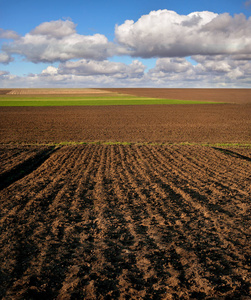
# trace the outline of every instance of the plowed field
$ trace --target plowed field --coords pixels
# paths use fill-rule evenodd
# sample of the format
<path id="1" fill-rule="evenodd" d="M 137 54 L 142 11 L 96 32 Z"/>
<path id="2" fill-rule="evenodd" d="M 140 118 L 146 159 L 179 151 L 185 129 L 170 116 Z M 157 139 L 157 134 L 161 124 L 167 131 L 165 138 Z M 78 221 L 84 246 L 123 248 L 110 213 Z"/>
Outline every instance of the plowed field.
<path id="1" fill-rule="evenodd" d="M 198 146 L 78 145 L 58 148 L 17 146 L 1 146 L 5 162 L 0 175 L 13 174 L 22 165 L 22 177 L 4 182 L 0 195 L 0 266 L 0 298 L 7 299 L 250 299 L 250 229 L 251 157 L 250 149 L 222 149 Z"/>
<path id="2" fill-rule="evenodd" d="M 213 88 L 206 89 L 202 88 L 202 89 L 187 88 L 183 89 L 173 88 L 108 88 L 106 89 L 100 89 L 105 91 L 125 94 L 129 94 L 139 96 L 159 98 L 173 99 L 188 100 L 213 101 L 220 102 L 234 103 L 243 104 L 251 104 L 251 89 L 211 89 Z"/>
<path id="3" fill-rule="evenodd" d="M 251 139 L 251 105 L 225 104 L 209 105 L 211 104 L 204 104 L 202 105 L 159 105 L 125 106 L 65 107 L 1 107 L 0 112 L 0 143 L 45 143 L 78 142 L 110 141 L 115 142 L 141 142 L 176 143 L 185 142 L 208 143 L 250 143 Z"/>

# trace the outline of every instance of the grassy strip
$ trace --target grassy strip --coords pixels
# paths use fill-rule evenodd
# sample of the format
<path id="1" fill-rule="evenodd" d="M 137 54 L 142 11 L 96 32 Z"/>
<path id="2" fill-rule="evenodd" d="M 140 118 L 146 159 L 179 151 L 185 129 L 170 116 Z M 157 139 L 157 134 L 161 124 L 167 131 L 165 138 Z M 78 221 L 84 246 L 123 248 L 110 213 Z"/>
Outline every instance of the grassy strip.
<path id="1" fill-rule="evenodd" d="M 29 106 L 33 107 L 54 106 L 98 106 L 121 105 L 139 105 L 174 104 L 219 104 L 219 102 L 211 102 L 191 100 L 162 99 L 156 98 L 137 97 L 128 95 L 104 96 L 67 96 L 56 96 L 51 97 L 45 96 L 24 96 L 13 95 L 9 96 L 0 96 L 0 106 L 5 107 L 25 107 Z"/>
<path id="2" fill-rule="evenodd" d="M 0 107 L 37 107 L 60 106 L 101 106 L 122 105 L 142 105 L 171 104 L 176 104 L 174 105 L 181 104 L 216 104 L 216 102 L 191 101 L 185 100 L 179 100 L 157 99 L 153 99 L 149 100 L 146 99 L 142 100 L 81 100 L 75 101 L 77 100 L 66 101 L 68 100 L 62 101 L 6 101 L 0 101 Z"/>

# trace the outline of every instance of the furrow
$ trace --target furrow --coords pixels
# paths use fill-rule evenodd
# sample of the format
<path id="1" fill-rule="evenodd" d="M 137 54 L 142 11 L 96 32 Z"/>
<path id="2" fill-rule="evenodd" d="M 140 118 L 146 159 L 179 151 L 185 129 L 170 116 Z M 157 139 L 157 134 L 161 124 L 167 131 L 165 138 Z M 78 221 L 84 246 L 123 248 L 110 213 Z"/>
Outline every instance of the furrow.
<path id="1" fill-rule="evenodd" d="M 230 298 L 239 299 L 249 295 L 250 280 L 249 275 L 250 252 L 249 239 L 250 210 L 248 180 L 249 170 L 245 168 L 249 161 L 236 157 L 232 157 L 214 149 L 188 146 L 90 145 L 65 146 L 51 155 L 49 159 L 33 172 L 1 191 L 0 198 L 0 210 L 2 216 L 0 220 L 0 265 L 0 298 L 7 299 L 184 299 Z"/>
<path id="2" fill-rule="evenodd" d="M 154 213 L 151 220 L 147 221 L 147 218 L 139 219 L 139 224 L 146 222 L 144 227 L 141 226 L 141 230 L 144 229 L 141 234 L 141 239 L 146 241 L 146 245 L 151 247 L 151 255 L 143 256 L 139 256 L 145 258 L 138 261 L 141 266 L 144 261 L 154 265 L 156 270 L 148 280 L 156 280 L 156 275 L 163 277 L 163 273 L 166 281 L 163 286 L 167 287 L 172 280 L 171 278 L 175 277 L 175 286 L 180 285 L 180 291 L 185 285 L 185 280 L 182 276 L 177 278 L 177 268 L 183 268 L 176 259 L 172 260 L 173 255 L 176 253 L 176 245 L 183 240 L 184 243 L 185 239 L 182 233 L 177 230 L 177 225 L 175 219 L 177 220 L 172 214 L 176 212 L 170 209 L 171 201 L 165 201 L 170 195 L 166 194 L 164 190 L 156 192 L 156 199 L 158 199 L 158 205 L 162 206 L 162 202 L 166 204 L 167 209 L 158 209 L 158 213 Z M 151 206 L 156 206 L 154 202 L 155 196 L 152 192 L 151 195 L 147 195 L 146 202 L 149 201 Z M 131 213 L 135 212 L 135 204 Z M 150 275 L 153 270 L 150 272 L 151 268 L 149 268 Z M 169 290 L 164 289 L 166 293 Z M 138 211 L 137 217 L 138 219 L 139 212 Z M 135 218 L 133 222 L 135 225 Z"/>
<path id="3" fill-rule="evenodd" d="M 234 222 L 230 223 L 237 237 L 235 240 L 229 239 L 229 233 L 228 223 L 226 226 L 225 221 L 227 220 L 219 218 L 216 214 L 209 211 L 205 206 L 201 205 L 198 201 L 194 201 L 194 199 L 181 188 L 177 186 L 177 182 L 173 183 L 167 180 L 163 176 L 163 182 L 169 184 L 171 188 L 175 191 L 175 193 L 181 196 L 183 200 L 180 204 L 184 212 L 184 204 L 191 206 L 189 209 L 192 213 L 192 208 L 195 210 L 198 220 L 201 224 L 200 223 L 201 228 L 206 228 L 209 226 L 202 223 L 209 221 L 210 226 L 208 229 L 209 236 L 207 236 L 208 240 L 216 241 L 218 238 L 222 248 L 225 249 L 229 247 L 228 255 L 232 256 L 234 263 L 231 269 L 235 266 L 240 267 L 238 260 L 245 260 L 243 253 L 248 250 L 245 238 L 243 241 L 243 231 L 241 236 L 238 231 L 238 229 L 234 228 Z M 241 245 L 245 248 L 245 251 L 238 251 L 237 248 Z M 212 231 L 219 237 L 216 239 L 213 233 L 212 236 Z M 151 160 L 157 170 L 156 165 L 154 163 L 152 157 Z"/>
<path id="4" fill-rule="evenodd" d="M 201 173 L 193 170 L 193 169 L 183 170 L 179 168 L 179 164 L 173 160 L 171 167 L 170 165 L 168 169 L 172 169 L 177 176 L 175 180 L 177 180 L 183 187 L 186 191 L 192 195 L 197 196 L 198 200 L 208 207 L 210 210 L 217 209 L 226 214 L 229 218 L 230 224 L 233 217 L 234 219 L 234 215 L 229 213 L 232 211 L 236 211 L 235 207 L 240 207 L 243 212 L 237 212 L 242 216 L 246 214 L 247 206 L 247 197 L 240 196 L 237 192 L 235 194 L 233 191 L 226 189 L 224 193 L 216 188 L 214 184 L 207 185 L 203 178 L 204 176 L 200 174 Z M 157 159 L 158 166 L 165 166 L 165 162 L 166 160 L 159 151 L 152 149 L 151 150 L 152 153 L 156 152 L 155 158 L 151 159 Z M 163 161 L 159 161 L 157 157 L 161 157 Z M 248 194 L 248 191 L 245 193 Z M 186 175 L 189 174 L 189 176 Z"/>
<path id="5" fill-rule="evenodd" d="M 231 160 L 220 153 L 211 148 L 198 147 L 197 150 L 187 147 L 182 149 L 182 153 L 178 148 L 175 152 L 176 157 L 176 161 L 182 161 L 180 168 L 186 173 L 195 173 L 195 170 L 201 174 L 204 174 L 205 182 L 206 185 L 211 184 L 218 187 L 220 194 L 225 194 L 226 190 L 230 190 L 233 192 L 238 193 L 244 196 L 247 196 L 247 191 L 246 193 L 248 177 L 250 181 L 250 172 L 248 172 L 248 168 L 243 167 L 243 162 L 240 162 L 236 159 Z M 243 189 L 239 188 L 243 185 Z M 249 164 L 245 162 L 245 165 Z M 213 179 L 217 177 L 217 180 Z"/>

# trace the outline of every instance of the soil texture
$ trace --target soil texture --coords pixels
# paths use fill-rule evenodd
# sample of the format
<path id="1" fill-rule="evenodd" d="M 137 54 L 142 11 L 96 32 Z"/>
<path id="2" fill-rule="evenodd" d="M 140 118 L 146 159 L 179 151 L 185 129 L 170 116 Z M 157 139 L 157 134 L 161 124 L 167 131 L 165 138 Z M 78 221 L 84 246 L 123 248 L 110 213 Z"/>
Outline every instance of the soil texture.
<path id="1" fill-rule="evenodd" d="M 132 106 L 97 106 L 89 107 L 85 106 L 75 107 L 1 107 L 0 112 L 0 143 L 4 144 L 15 143 L 48 143 L 98 141 L 129 142 L 154 142 L 175 143 L 186 142 L 209 143 L 250 143 L 251 139 L 251 105 L 247 104 L 203 104 L 201 105 L 154 105 Z"/>
<path id="2" fill-rule="evenodd" d="M 102 89 L 106 91 L 121 93 L 124 94 L 132 94 L 132 95 L 148 97 L 169 99 L 190 100 L 211 101 L 232 103 L 245 104 L 251 104 L 251 89 L 215 89 L 211 88 L 207 89 L 197 89 L 187 88 L 183 89 L 173 88 L 107 88 L 109 89 Z"/>
<path id="3" fill-rule="evenodd" d="M 95 145 L 66 146 L 54 149 L 29 148 L 20 146 L 1 146 L 1 155 L 5 155 L 6 163 L 1 172 L 10 172 L 23 162 L 35 157 L 43 156 L 40 164 L 26 170 L 28 164 L 23 164 L 24 176 L 1 189 L 0 196 L 0 298 L 5 299 L 207 299 L 250 299 L 250 259 L 251 255 L 250 238 L 251 149 L 225 149 L 199 146 Z M 49 157 L 44 159 L 45 152 Z M 4 147 L 8 154 L 4 154 Z"/>

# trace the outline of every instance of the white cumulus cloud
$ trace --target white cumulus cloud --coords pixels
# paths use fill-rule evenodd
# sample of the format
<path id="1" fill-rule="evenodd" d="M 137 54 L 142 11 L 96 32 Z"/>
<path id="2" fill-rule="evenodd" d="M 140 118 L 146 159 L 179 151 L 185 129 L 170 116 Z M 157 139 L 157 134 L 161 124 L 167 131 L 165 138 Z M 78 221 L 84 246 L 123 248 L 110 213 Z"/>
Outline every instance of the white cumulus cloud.
<path id="1" fill-rule="evenodd" d="M 115 47 L 113 43 L 109 42 L 105 36 L 100 34 L 88 35 L 81 35 L 77 33 L 75 29 L 76 25 L 72 22 L 68 20 L 65 21 L 60 20 L 42 23 L 29 33 L 24 36 L 17 39 L 12 43 L 6 44 L 2 47 L 5 52 L 13 54 L 18 54 L 25 57 L 27 60 L 35 63 L 44 62 L 67 61 L 67 60 L 81 58 L 102 60 L 113 55 L 114 49 Z"/>
<path id="2" fill-rule="evenodd" d="M 56 20 L 58 21 L 45 22 L 36 27 L 35 29 L 31 31 L 31 35 L 43 35 L 49 37 L 62 38 L 76 33 L 76 23 L 75 25 L 72 21 L 66 20 L 67 21 L 60 20 Z"/>
<path id="3" fill-rule="evenodd" d="M 251 18 L 248 19 L 242 14 L 232 17 L 227 13 L 219 15 L 215 13 L 206 11 L 200 12 L 194 12 L 188 15 L 180 15 L 173 11 L 165 10 L 157 10 L 143 16 L 136 22 L 129 20 L 125 21 L 122 25 L 116 26 L 115 30 L 116 40 L 125 47 L 130 55 L 146 58 L 155 57 L 183 57 L 193 55 L 205 55 L 236 54 L 246 55 L 251 53 Z"/>
<path id="4" fill-rule="evenodd" d="M 58 69 L 57 68 L 52 66 L 48 66 L 45 70 L 43 70 L 41 74 L 46 76 L 49 75 L 56 75 L 58 73 Z"/>
<path id="5" fill-rule="evenodd" d="M 243 60 L 236 60 L 229 56 L 220 55 L 214 56 L 206 56 L 198 55 L 191 58 L 198 63 L 194 65 L 184 58 L 161 58 L 157 60 L 155 67 L 148 72 L 147 76 L 151 81 L 163 86 L 169 84 L 177 86 L 190 87 L 248 87 L 251 83 L 251 61 Z"/>
<path id="6" fill-rule="evenodd" d="M 4 87 L 19 86 L 38 86 L 51 87 L 55 86 L 82 87 L 122 86 L 133 87 L 137 86 L 166 87 L 251 87 L 251 18 L 246 18 L 242 13 L 231 17 L 228 13 L 220 14 L 206 11 L 202 12 L 194 12 L 188 15 L 181 15 L 173 11 L 165 10 L 157 10 L 143 16 L 138 21 L 127 20 L 121 25 L 115 25 L 115 39 L 112 43 L 103 34 L 83 35 L 78 33 L 76 24 L 69 20 L 60 20 L 42 23 L 22 37 L 13 31 L 0 29 L 0 38 L 10 41 L 3 41 L 0 63 L 7 64 L 13 60 L 13 56 L 19 55 L 27 61 L 35 63 L 49 63 L 60 62 L 58 67 L 50 65 L 39 74 L 31 74 L 24 76 L 12 75 L 5 70 L 0 73 L 0 86 Z M 108 57 L 127 55 L 136 58 L 131 64 L 109 61 Z M 155 67 L 150 70 L 141 62 L 141 58 L 157 58 Z M 189 55 L 192 59 L 186 59 Z"/>
<path id="7" fill-rule="evenodd" d="M 59 65 L 58 73 L 63 74 L 71 74 L 81 76 L 86 76 L 101 75 L 117 77 L 123 78 L 128 77 L 139 77 L 143 75 L 146 67 L 140 62 L 138 60 L 134 60 L 129 66 L 123 63 L 118 62 L 102 61 L 87 60 L 83 59 L 78 61 L 72 62 L 66 62 Z"/>

